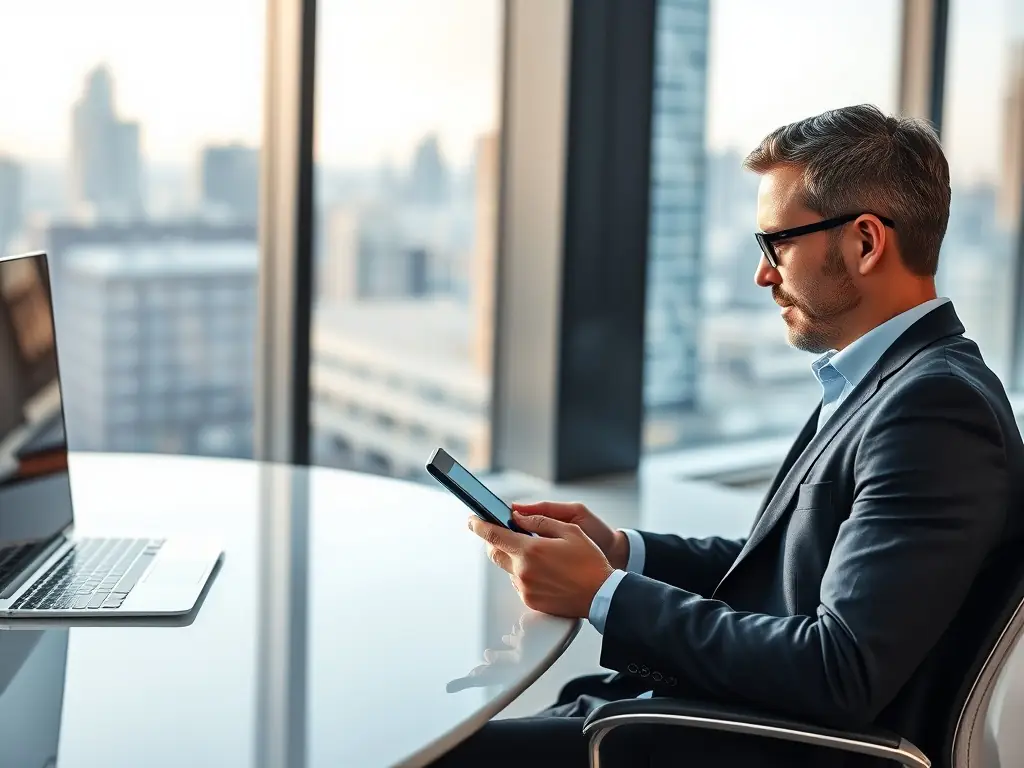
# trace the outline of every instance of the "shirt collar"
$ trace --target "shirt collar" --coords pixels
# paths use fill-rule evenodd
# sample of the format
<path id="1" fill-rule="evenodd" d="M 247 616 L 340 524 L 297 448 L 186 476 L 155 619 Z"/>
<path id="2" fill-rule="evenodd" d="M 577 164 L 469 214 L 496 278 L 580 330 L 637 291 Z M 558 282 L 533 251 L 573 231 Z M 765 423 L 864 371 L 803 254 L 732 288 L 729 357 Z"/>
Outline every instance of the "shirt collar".
<path id="1" fill-rule="evenodd" d="M 812 372 L 817 379 L 822 383 L 829 378 L 833 377 L 832 370 L 827 370 L 830 366 L 831 359 L 835 356 L 836 352 L 834 349 L 823 354 L 814 360 L 811 365 Z"/>
<path id="2" fill-rule="evenodd" d="M 874 328 L 840 351 L 831 350 L 818 358 L 812 363 L 812 371 L 817 379 L 823 383 L 828 377 L 828 371 L 823 370 L 830 366 L 849 383 L 851 388 L 856 387 L 895 341 L 908 329 L 929 312 L 950 301 L 947 297 L 940 297 L 922 303 L 896 316 Z"/>

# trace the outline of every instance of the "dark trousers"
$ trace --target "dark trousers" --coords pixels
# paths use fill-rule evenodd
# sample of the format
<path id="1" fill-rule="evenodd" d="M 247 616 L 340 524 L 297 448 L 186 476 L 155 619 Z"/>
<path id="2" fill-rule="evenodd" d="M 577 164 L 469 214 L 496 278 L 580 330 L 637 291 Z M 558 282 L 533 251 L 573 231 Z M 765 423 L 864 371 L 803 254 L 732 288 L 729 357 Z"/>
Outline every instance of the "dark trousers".
<path id="1" fill-rule="evenodd" d="M 533 717 L 492 721 L 434 763 L 430 768 L 538 768 L 549 765 L 561 768 L 587 768 L 589 764 L 588 740 L 582 734 L 583 722 L 593 709 L 607 701 L 634 697 L 643 691 L 633 684 L 608 676 L 591 676 L 572 681 L 562 691 L 556 704 Z M 678 766 L 685 768 L 732 768 L 858 768 L 872 766 L 883 768 L 888 764 L 849 754 L 814 748 L 798 743 L 682 727 L 631 726 L 615 729 L 601 744 L 601 762 L 606 768 Z"/>
<path id="2" fill-rule="evenodd" d="M 432 764 L 432 768 L 486 767 L 491 768 L 529 768 L 549 765 L 567 768 L 585 768 L 589 765 L 587 740 L 582 733 L 583 722 L 593 709 L 609 700 L 634 696 L 641 692 L 633 686 L 610 681 L 609 675 L 575 679 L 563 689 L 556 704 L 531 717 L 491 721 L 450 752 Z M 622 735 L 611 733 L 602 746 L 602 757 L 612 765 L 637 765 L 635 748 L 642 752 L 643 744 L 634 743 L 641 738 L 640 729 L 623 729 Z"/>

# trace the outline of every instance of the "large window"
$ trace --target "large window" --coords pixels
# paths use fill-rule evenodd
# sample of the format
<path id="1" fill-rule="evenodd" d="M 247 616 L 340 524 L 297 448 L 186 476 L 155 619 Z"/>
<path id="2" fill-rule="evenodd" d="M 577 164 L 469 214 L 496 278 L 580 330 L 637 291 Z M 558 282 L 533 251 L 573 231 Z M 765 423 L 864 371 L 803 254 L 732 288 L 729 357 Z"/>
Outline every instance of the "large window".
<path id="1" fill-rule="evenodd" d="M 784 327 L 768 291 L 756 287 L 752 277 L 760 254 L 755 242 L 757 178 L 741 169 L 742 159 L 766 133 L 780 125 L 839 106 L 869 102 L 887 111 L 896 111 L 901 3 L 884 0 L 821 3 L 814 0 L 660 0 L 657 18 L 645 382 L 645 446 L 651 450 L 792 432 L 807 418 L 821 392 L 810 370 L 811 356 L 788 347 Z"/>
<path id="2" fill-rule="evenodd" d="M 259 0 L 185 0 L 157 4 L 132 0 L 42 0 L 5 6 L 0 29 L 0 211 L 0 254 L 43 249 L 50 255 L 70 445 L 75 449 L 180 452 L 244 457 L 252 454 L 252 366 L 233 366 L 229 376 L 217 376 L 221 348 L 230 348 L 248 360 L 255 341 L 257 262 L 256 221 L 265 13 Z"/>
<path id="3" fill-rule="evenodd" d="M 1015 268 L 1021 211 L 1024 207 L 1024 12 L 1013 13 L 1010 0 L 978 0 L 951 3 L 951 10 L 942 141 L 950 164 L 952 195 L 950 220 L 940 259 L 939 289 L 951 298 L 970 338 L 976 339 L 988 364 L 1000 375 L 1008 379 L 1016 296 Z"/>
<path id="4" fill-rule="evenodd" d="M 494 263 L 495 258 L 502 5 L 501 0 L 380 0 L 374 3 L 325 0 L 318 5 L 316 167 L 315 298 L 311 347 L 312 459 L 317 463 L 403 477 L 424 477 L 423 467 L 434 447 L 443 446 L 474 469 L 489 465 Z"/>
<path id="5" fill-rule="evenodd" d="M 0 72 L 31 72 L 31 76 L 0 79 L 0 254 L 44 248 L 51 256 L 71 444 L 76 448 L 251 455 L 258 268 L 257 216 L 265 12 L 261 0 L 184 1 L 158 5 L 121 0 L 42 0 L 7 10 L 0 28 Z M 319 0 L 317 32 L 314 219 L 314 276 L 310 385 L 313 461 L 322 464 L 417 478 L 431 450 L 441 444 L 475 470 L 490 467 L 503 0 Z M 822 3 L 812 0 L 659 0 L 656 30 L 644 389 L 647 450 L 790 434 L 813 408 L 820 391 L 809 370 L 810 356 L 792 349 L 769 293 L 754 286 L 756 178 L 740 168 L 743 157 L 772 128 L 829 108 L 867 101 L 896 112 L 903 3 L 888 0 Z M 1020 222 L 1024 201 L 1024 21 L 1008 0 L 952 3 L 942 135 L 953 177 L 953 208 L 938 281 L 994 368 L 1009 379 L 1017 318 Z"/>

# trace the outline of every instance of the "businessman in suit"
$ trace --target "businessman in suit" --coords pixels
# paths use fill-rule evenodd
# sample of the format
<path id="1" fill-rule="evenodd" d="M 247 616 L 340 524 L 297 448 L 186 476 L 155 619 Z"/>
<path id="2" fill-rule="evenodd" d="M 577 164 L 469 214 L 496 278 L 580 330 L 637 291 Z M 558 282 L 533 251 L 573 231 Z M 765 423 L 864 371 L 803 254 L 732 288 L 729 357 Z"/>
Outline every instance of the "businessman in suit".
<path id="1" fill-rule="evenodd" d="M 582 505 L 546 503 L 517 508 L 517 522 L 536 539 L 470 519 L 471 529 L 486 541 L 492 561 L 509 573 L 526 606 L 551 614 L 588 619 L 603 636 L 601 665 L 619 673 L 604 684 L 591 684 L 537 717 L 491 722 L 438 765 L 587 765 L 581 720 L 601 701 L 646 694 L 710 699 L 849 730 L 872 723 L 899 731 L 928 751 L 930 735 L 914 716 L 941 670 L 934 651 L 995 548 L 1020 537 L 1024 447 L 1003 387 L 965 333 L 950 301 L 937 297 L 934 279 L 949 213 L 949 168 L 933 130 L 922 121 L 885 115 L 869 105 L 828 112 L 775 130 L 746 158 L 745 165 L 760 176 L 757 238 L 761 252 L 754 279 L 778 303 L 791 345 L 820 355 L 812 366 L 823 396 L 784 460 L 746 540 L 702 539 L 613 530 Z M 623 729 L 617 747 L 631 765 L 867 765 L 865 758 L 818 752 L 804 745 L 676 728 L 666 744 L 664 732 Z M 771 391 L 751 393 L 771 409 Z"/>

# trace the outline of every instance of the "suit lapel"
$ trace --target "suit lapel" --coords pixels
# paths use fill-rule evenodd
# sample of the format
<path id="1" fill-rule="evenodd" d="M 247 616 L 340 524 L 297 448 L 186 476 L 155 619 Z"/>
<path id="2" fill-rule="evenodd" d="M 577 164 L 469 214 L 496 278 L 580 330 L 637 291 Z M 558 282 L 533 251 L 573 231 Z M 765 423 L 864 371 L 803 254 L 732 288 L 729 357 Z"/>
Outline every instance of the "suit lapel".
<path id="1" fill-rule="evenodd" d="M 748 538 L 736 559 L 720 583 L 719 587 L 745 558 L 765 539 L 787 510 L 811 467 L 825 449 L 847 424 L 852 417 L 877 391 L 883 381 L 904 366 L 921 350 L 940 339 L 964 333 L 964 329 L 950 304 L 944 304 L 925 315 L 898 338 L 825 424 L 820 432 L 814 433 L 820 408 L 816 409 L 787 456 L 776 477 Z"/>
<path id="2" fill-rule="evenodd" d="M 849 396 L 809 442 L 788 471 L 755 524 L 741 551 L 722 581 L 764 540 L 786 512 L 811 466 L 851 418 L 877 390 L 879 378 L 876 373 L 866 378 Z"/>
<path id="3" fill-rule="evenodd" d="M 776 473 L 768 490 L 758 510 L 752 530 L 756 527 L 758 522 L 778 490 L 789 471 L 815 435 L 821 407 L 820 402 L 796 438 Z"/>

